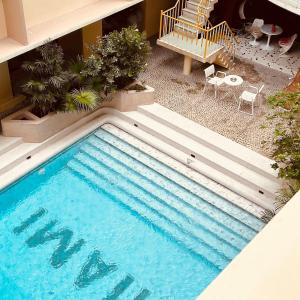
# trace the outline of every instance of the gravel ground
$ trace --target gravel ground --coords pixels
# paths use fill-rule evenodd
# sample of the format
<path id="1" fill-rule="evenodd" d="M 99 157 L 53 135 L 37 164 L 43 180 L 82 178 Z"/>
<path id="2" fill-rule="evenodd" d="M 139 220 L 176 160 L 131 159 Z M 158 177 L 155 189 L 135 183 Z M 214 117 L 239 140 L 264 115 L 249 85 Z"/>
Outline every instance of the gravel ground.
<path id="1" fill-rule="evenodd" d="M 231 71 L 220 69 L 229 73 L 227 74 L 236 74 L 242 76 L 244 80 L 244 84 L 238 88 L 230 88 L 223 86 L 219 91 L 217 99 L 214 99 L 214 93 L 213 88 L 208 86 L 203 95 L 204 77 L 203 69 L 208 66 L 194 60 L 192 74 L 188 76 L 182 75 L 183 61 L 183 56 L 176 53 L 160 47 L 154 47 L 152 53 L 147 71 L 140 76 L 140 79 L 156 89 L 156 102 L 188 118 L 264 155 L 269 156 L 272 151 L 271 144 L 273 133 L 273 127 L 268 124 L 266 117 L 271 110 L 266 104 L 266 97 L 283 88 L 288 84 L 288 76 L 285 74 L 249 61 L 237 59 L 235 68 Z M 241 92 L 249 84 L 259 87 L 264 83 L 265 87 L 260 98 L 261 105 L 255 109 L 255 117 L 237 111 L 237 103 L 232 95 L 225 96 L 227 91 L 234 91 L 238 97 Z M 245 106 L 244 109 L 249 108 Z"/>

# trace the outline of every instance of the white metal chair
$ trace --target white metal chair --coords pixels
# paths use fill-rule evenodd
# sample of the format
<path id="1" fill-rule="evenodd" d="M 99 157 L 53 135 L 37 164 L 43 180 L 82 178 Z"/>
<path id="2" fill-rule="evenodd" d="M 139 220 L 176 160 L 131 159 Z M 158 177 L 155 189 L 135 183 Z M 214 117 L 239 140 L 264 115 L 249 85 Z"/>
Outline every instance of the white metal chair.
<path id="1" fill-rule="evenodd" d="M 292 36 L 288 38 L 284 38 L 280 39 L 278 43 L 281 48 L 281 51 L 280 56 L 283 55 L 289 51 L 292 47 L 294 43 L 297 38 L 297 34 L 296 34 L 292 35 Z"/>
<path id="2" fill-rule="evenodd" d="M 253 116 L 254 114 L 254 106 L 257 99 L 264 87 L 264 85 L 263 85 L 258 89 L 257 87 L 253 86 L 249 86 L 248 90 L 242 91 L 244 92 L 240 95 L 239 100 L 238 111 L 245 112 L 243 113 L 249 114 Z M 241 106 L 243 102 L 245 102 L 251 105 L 251 113 L 241 110 Z M 251 88 L 251 92 L 250 90 Z"/>
<path id="3" fill-rule="evenodd" d="M 262 19 L 255 19 L 252 24 L 252 25 L 249 30 L 250 34 L 254 37 L 254 40 L 249 43 L 253 46 L 256 46 L 260 44 L 256 40 L 261 37 L 263 34 L 261 30 L 261 28 L 264 24 L 264 20 Z"/>
<path id="4" fill-rule="evenodd" d="M 213 85 L 215 90 L 215 99 L 217 96 L 217 88 L 222 85 L 226 76 L 226 73 L 221 71 L 215 71 L 215 67 L 216 66 L 212 65 L 205 69 L 204 68 L 205 78 L 205 85 L 203 91 L 203 95 L 206 89 L 207 85 L 208 84 Z"/>

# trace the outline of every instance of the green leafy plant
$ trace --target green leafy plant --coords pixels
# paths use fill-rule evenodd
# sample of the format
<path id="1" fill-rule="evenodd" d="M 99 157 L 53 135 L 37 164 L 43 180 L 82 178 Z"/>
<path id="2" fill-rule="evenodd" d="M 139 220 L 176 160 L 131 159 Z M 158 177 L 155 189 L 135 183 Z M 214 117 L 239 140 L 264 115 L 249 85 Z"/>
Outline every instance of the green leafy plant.
<path id="1" fill-rule="evenodd" d="M 272 156 L 275 162 L 271 167 L 278 171 L 278 176 L 284 180 L 283 188 L 279 191 L 275 201 L 275 212 L 279 211 L 300 189 L 300 85 L 294 92 L 282 91 L 268 98 L 268 102 L 274 109 L 272 114 L 267 119 L 275 124 L 273 143 L 274 150 Z"/>
<path id="2" fill-rule="evenodd" d="M 74 90 L 66 95 L 65 106 L 65 111 L 87 111 L 95 109 L 97 107 L 98 103 L 99 96 L 98 95 L 94 90 L 87 90 L 81 89 L 79 90 Z"/>
<path id="3" fill-rule="evenodd" d="M 91 47 L 92 54 L 86 61 L 86 70 L 82 71 L 84 75 L 92 75 L 98 79 L 98 87 L 106 94 L 115 90 L 124 88 L 138 78 L 139 74 L 144 71 L 147 65 L 147 61 L 151 49 L 144 33 L 139 32 L 136 26 L 130 26 L 121 30 L 120 32 L 114 31 L 102 38 L 99 38 L 96 44 Z"/>
<path id="4" fill-rule="evenodd" d="M 25 94 L 29 95 L 29 99 L 34 106 L 33 110 L 37 115 L 42 116 L 52 111 L 59 110 L 61 99 L 64 95 L 63 93 L 64 87 L 67 83 L 69 79 L 68 73 L 63 70 L 64 61 L 62 48 L 55 44 L 47 44 L 36 49 L 39 54 L 39 58 L 32 62 L 24 62 L 21 68 L 30 73 L 30 80 L 25 83 L 22 88 Z"/>
<path id="5" fill-rule="evenodd" d="M 281 92 L 271 96 L 268 100 L 275 110 L 271 119 L 272 121 L 276 123 L 273 142 L 274 149 L 273 156 L 275 162 L 272 167 L 279 170 L 279 177 L 286 179 L 290 179 L 300 181 L 300 88 L 294 92 Z"/>
<path id="6" fill-rule="evenodd" d="M 51 112 L 60 111 L 70 111 L 91 110 L 96 108 L 100 99 L 98 95 L 92 88 L 89 81 L 81 72 L 84 67 L 84 63 L 80 57 L 75 61 L 68 64 L 65 63 L 62 48 L 56 44 L 50 43 L 36 49 L 40 56 L 34 61 L 23 63 L 22 68 L 30 74 L 30 78 L 22 87 L 24 93 L 28 96 L 29 100 L 33 106 L 33 112 L 41 117 Z"/>

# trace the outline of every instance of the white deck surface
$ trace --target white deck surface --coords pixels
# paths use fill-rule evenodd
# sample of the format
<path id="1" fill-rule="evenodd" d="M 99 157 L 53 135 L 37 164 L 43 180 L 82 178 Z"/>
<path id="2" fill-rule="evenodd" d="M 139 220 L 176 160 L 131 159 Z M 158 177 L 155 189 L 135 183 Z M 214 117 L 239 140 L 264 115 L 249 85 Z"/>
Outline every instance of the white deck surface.
<path id="1" fill-rule="evenodd" d="M 151 146 L 147 146 L 147 153 L 153 152 L 154 156 L 159 152 L 162 159 L 166 159 L 170 161 L 177 160 L 171 165 L 178 170 L 203 185 L 236 204 L 259 216 L 262 212 L 264 207 L 270 207 L 270 201 L 262 202 L 263 196 L 260 201 L 254 201 L 247 197 L 248 201 L 244 201 L 245 197 L 243 194 L 251 195 L 255 193 L 255 189 L 247 186 L 247 184 L 240 182 L 238 178 L 230 177 L 230 174 L 222 173 L 222 170 L 215 169 L 204 162 L 197 157 L 194 160 L 189 154 L 193 149 L 185 150 L 181 145 L 189 146 L 198 144 L 190 137 L 185 137 L 181 134 L 181 140 L 170 142 L 171 136 L 165 138 L 163 130 L 173 135 L 175 131 L 160 122 L 153 120 L 151 127 L 153 132 L 147 129 L 148 125 L 146 121 L 150 119 L 141 112 L 136 112 L 122 113 L 113 109 L 104 108 L 80 120 L 79 125 L 75 123 L 42 143 L 22 143 L 4 154 L 0 155 L 1 166 L 0 169 L 0 189 L 8 185 L 78 140 L 94 130 L 101 125 L 105 123 L 109 123 L 121 128 L 132 135 L 149 145 L 153 145 L 157 150 L 154 149 L 150 151 Z M 270 184 L 268 179 L 259 178 L 262 186 Z M 251 179 L 253 183 L 260 176 L 258 175 Z M 192 162 L 192 164 L 188 163 L 188 157 Z M 138 127 L 132 126 L 139 123 Z M 199 142 L 199 147 L 202 147 Z"/>
<path id="2" fill-rule="evenodd" d="M 204 54 L 206 41 L 207 40 L 203 39 L 183 38 L 182 35 L 179 34 L 175 32 L 172 32 L 160 38 L 160 41 L 169 45 L 176 48 L 180 49 L 200 58 L 204 59 Z M 209 43 L 209 45 L 207 48 L 206 58 L 213 54 L 222 49 L 224 47 L 220 45 L 215 43 Z"/>

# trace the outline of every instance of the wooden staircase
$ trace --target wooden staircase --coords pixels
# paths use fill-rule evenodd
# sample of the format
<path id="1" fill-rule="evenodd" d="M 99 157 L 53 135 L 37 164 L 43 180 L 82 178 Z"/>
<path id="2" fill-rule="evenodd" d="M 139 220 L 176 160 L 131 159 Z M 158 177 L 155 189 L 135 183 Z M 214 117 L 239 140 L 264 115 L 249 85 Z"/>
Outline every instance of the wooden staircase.
<path id="1" fill-rule="evenodd" d="M 192 58 L 205 63 L 212 63 L 217 64 L 229 69 L 233 68 L 234 64 L 236 38 L 225 20 L 214 27 L 209 20 L 210 14 L 214 9 L 214 6 L 219 0 L 178 0 L 175 6 L 161 13 L 160 35 L 157 44 L 184 55 L 185 57 L 184 73 L 188 75 L 191 71 Z"/>

